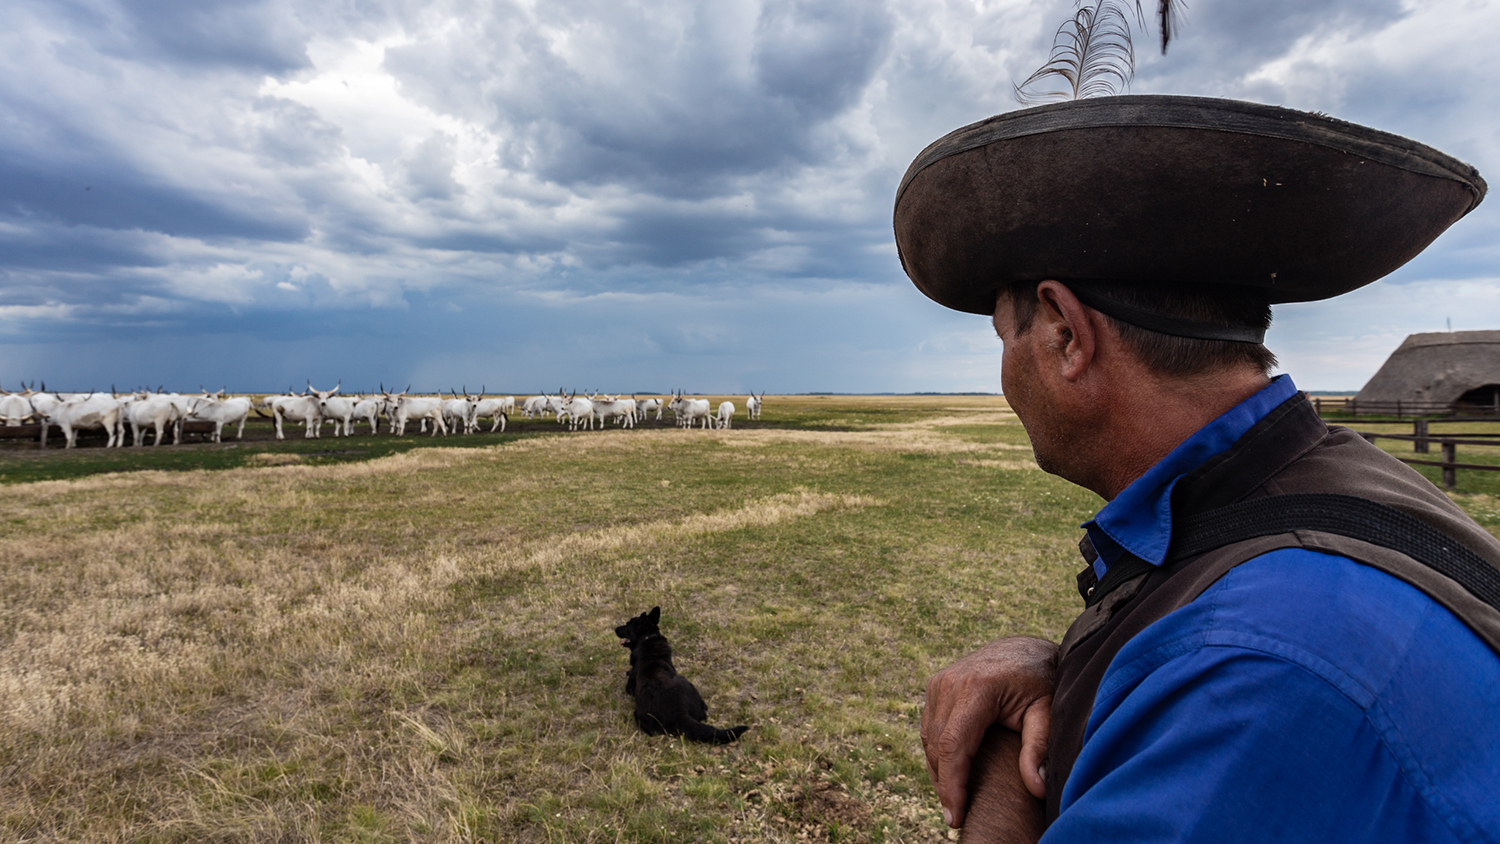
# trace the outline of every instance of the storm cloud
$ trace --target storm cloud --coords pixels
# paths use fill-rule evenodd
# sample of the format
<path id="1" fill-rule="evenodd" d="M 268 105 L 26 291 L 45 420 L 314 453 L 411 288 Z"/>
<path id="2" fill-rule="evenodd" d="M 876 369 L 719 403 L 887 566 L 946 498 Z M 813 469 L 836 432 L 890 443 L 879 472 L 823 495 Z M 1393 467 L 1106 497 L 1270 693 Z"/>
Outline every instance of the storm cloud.
<path id="1" fill-rule="evenodd" d="M 277 389 L 305 378 L 413 382 L 434 389 L 455 381 L 520 392 L 563 383 L 617 390 L 998 390 L 998 348 L 984 319 L 949 313 L 923 299 L 903 277 L 890 235 L 890 204 L 904 168 L 924 145 L 960 125 L 1017 107 L 1011 86 L 1041 63 L 1072 3 L 1002 0 L 841 3 L 824 0 L 385 2 L 183 2 L 14 0 L 0 45 L 0 374 L 6 381 L 44 377 L 52 384 L 228 382 L 237 389 Z M 1500 156 L 1498 73 L 1479 60 L 1500 30 L 1500 11 L 1487 4 L 1385 0 L 1198 0 L 1165 57 L 1142 34 L 1135 92 L 1232 97 L 1320 111 L 1418 139 L 1487 170 Z M 1286 309 L 1271 337 L 1303 388 L 1356 388 L 1406 332 L 1443 328 L 1497 327 L 1500 305 L 1492 290 L 1500 215 L 1487 203 L 1397 274 L 1348 300 Z"/>

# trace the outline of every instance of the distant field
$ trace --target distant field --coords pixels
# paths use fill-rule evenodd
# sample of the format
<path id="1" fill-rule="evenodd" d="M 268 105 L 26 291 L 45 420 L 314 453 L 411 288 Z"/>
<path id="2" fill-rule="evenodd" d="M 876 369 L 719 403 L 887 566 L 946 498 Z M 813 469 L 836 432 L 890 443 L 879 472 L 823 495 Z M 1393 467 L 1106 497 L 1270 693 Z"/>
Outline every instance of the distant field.
<path id="1" fill-rule="evenodd" d="M 305 439 L 303 428 L 289 423 L 284 427 L 285 441 L 275 441 L 272 419 L 251 414 L 242 441 L 233 440 L 233 430 L 226 432 L 223 444 L 212 444 L 202 435 L 190 436 L 183 444 L 140 447 L 106 448 L 102 430 L 81 435 L 78 449 L 64 450 L 61 436 L 53 435 L 45 450 L 30 440 L 0 439 L 0 484 L 83 477 L 100 473 L 157 469 L 173 471 L 261 466 L 272 460 L 318 465 L 364 461 L 425 447 L 487 447 L 529 436 L 558 434 L 561 428 L 554 419 L 528 420 L 518 415 L 509 420 L 504 434 L 438 437 L 412 433 L 400 438 L 390 435 L 383 422 L 380 434 L 371 436 L 369 427 L 360 424 L 352 438 L 332 438 L 332 427 L 324 427 L 319 438 Z M 708 399 L 713 407 L 726 400 L 736 403 L 735 427 L 749 429 L 809 428 L 826 429 L 869 424 L 900 418 L 916 418 L 946 411 L 1003 406 L 1002 398 L 977 396 L 879 396 L 767 396 L 777 411 L 751 423 L 745 419 L 744 396 L 697 396 Z M 664 412 L 663 419 L 642 422 L 640 429 L 673 429 L 672 414 Z M 486 432 L 491 424 L 486 418 L 481 425 Z M 275 458 L 262 457 L 267 453 L 286 455 Z"/>
<path id="2" fill-rule="evenodd" d="M 838 397 L 768 397 L 763 421 L 720 432 L 661 428 L 569 434 L 550 422 L 516 423 L 506 435 L 265 441 L 219 447 L 0 451 L 0 554 L 0 839 L 118 841 L 750 842 L 947 840 L 918 748 L 917 724 L 926 676 L 996 635 L 1060 636 L 1076 611 L 1077 528 L 1102 502 L 1036 469 L 1023 431 L 998 397 Z M 658 604 L 681 671 L 702 689 L 715 725 L 751 725 L 741 742 L 719 750 L 639 733 L 622 687 L 627 658 L 611 628 Z M 1493 528 L 1500 513 L 1488 494 L 1456 497 Z M 21 482 L 51 472 L 69 479 Z"/>

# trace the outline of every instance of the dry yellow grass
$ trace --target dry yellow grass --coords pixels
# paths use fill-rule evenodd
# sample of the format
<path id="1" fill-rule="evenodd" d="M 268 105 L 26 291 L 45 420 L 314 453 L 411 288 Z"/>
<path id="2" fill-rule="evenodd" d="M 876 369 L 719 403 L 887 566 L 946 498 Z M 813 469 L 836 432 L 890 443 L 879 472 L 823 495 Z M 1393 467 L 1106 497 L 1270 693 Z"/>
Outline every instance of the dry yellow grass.
<path id="1" fill-rule="evenodd" d="M 427 448 L 361 463 L 321 466 L 293 463 L 214 472 L 142 472 L 9 486 L 0 502 L 0 559 L 0 837 L 68 841 L 339 840 L 795 840 L 846 833 L 850 840 L 922 840 L 942 834 L 914 745 L 914 708 L 926 670 L 989 633 L 1061 631 L 1071 538 L 1034 525 L 1072 519 L 1088 500 L 1030 470 L 1023 436 L 991 399 L 960 407 L 948 396 L 922 404 L 930 418 L 845 430 L 620 431 L 529 439 L 488 449 Z M 714 718 L 754 724 L 744 744 L 717 752 L 638 734 L 618 689 L 624 661 L 609 628 L 659 602 L 685 671 L 706 691 Z M 969 513 L 1010 526 L 1002 547 L 977 530 Z"/>

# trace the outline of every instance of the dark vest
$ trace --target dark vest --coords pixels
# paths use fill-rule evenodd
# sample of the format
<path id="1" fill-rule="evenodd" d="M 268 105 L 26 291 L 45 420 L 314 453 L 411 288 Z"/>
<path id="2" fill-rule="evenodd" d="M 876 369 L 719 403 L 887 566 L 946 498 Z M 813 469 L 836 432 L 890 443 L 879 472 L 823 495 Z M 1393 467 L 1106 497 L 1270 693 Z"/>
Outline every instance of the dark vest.
<path id="1" fill-rule="evenodd" d="M 1409 556 L 1366 541 L 1318 531 L 1300 530 L 1233 543 L 1195 556 L 1174 560 L 1124 581 L 1108 576 L 1062 640 L 1047 765 L 1047 822 L 1057 818 L 1062 789 L 1078 757 L 1098 687 L 1110 663 L 1128 641 L 1152 623 L 1194 600 L 1236 565 L 1276 549 L 1301 548 L 1334 554 L 1380 569 L 1422 590 L 1468 625 L 1492 649 L 1500 654 L 1500 612 L 1449 578 Z M 1347 429 L 1326 426 L 1301 393 L 1276 408 L 1229 448 L 1177 482 L 1172 498 L 1174 529 L 1199 513 L 1255 499 L 1303 493 L 1329 493 L 1359 497 L 1392 507 L 1425 523 L 1500 570 L 1500 543 L 1416 472 Z M 1110 567 L 1129 572 L 1122 559 Z"/>

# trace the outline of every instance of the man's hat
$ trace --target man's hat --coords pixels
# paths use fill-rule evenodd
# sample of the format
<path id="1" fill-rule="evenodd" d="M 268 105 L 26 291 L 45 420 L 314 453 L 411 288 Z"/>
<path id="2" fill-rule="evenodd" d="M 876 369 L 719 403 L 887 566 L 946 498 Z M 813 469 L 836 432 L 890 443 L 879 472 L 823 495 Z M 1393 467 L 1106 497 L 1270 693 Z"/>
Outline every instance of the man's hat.
<path id="1" fill-rule="evenodd" d="M 1117 310 L 1107 291 L 1121 282 L 1230 285 L 1264 290 L 1271 304 L 1330 298 L 1373 282 L 1404 264 L 1482 200 L 1487 187 L 1475 168 L 1409 139 L 1315 114 L 1244 102 L 1178 96 L 1121 96 L 1082 100 L 1011 112 L 958 129 L 927 147 L 909 167 L 896 196 L 893 228 L 904 269 L 922 293 L 949 308 L 979 314 L 992 314 L 998 289 L 1013 281 L 1062 280 L 1087 303 L 1107 313 Z"/>

